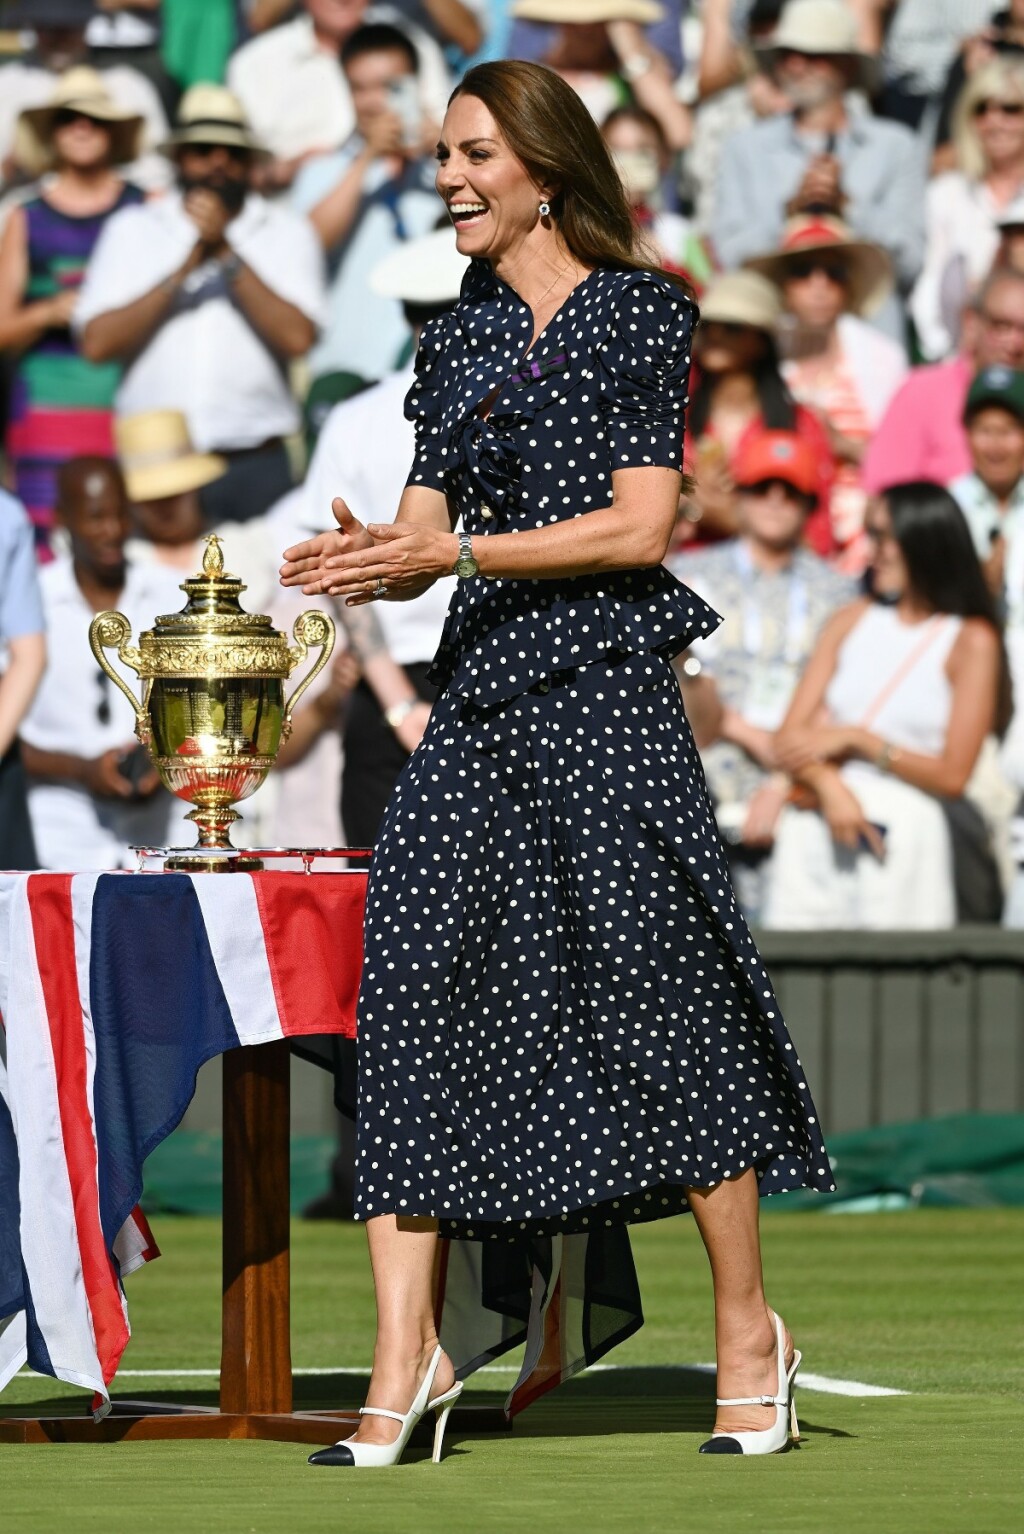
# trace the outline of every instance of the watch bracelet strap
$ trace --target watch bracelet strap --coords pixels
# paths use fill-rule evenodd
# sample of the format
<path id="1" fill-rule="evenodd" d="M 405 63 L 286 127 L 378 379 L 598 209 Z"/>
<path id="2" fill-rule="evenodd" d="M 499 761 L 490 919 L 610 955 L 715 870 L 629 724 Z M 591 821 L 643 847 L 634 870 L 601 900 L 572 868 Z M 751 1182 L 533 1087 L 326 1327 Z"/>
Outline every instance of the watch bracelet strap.
<path id="1" fill-rule="evenodd" d="M 403 699 L 391 705 L 383 711 L 385 721 L 392 730 L 397 730 L 416 707 L 418 700 L 414 699 Z"/>

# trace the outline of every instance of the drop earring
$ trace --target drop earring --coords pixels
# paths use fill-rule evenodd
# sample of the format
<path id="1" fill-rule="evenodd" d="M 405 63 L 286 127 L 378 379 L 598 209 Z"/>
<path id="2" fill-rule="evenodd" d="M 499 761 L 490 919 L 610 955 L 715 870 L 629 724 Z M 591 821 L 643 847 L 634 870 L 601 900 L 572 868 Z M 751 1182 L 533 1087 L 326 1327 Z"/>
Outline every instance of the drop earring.
<path id="1" fill-rule="evenodd" d="M 540 202 L 539 207 L 539 214 L 542 219 L 550 216 L 551 210 L 549 202 L 546 200 Z"/>

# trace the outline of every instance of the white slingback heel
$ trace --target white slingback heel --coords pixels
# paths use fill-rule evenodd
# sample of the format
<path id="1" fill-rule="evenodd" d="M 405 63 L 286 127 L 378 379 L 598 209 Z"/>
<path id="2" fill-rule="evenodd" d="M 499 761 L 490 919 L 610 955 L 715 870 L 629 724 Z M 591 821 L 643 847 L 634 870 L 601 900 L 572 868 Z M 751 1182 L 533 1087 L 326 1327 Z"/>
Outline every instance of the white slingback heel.
<path id="1" fill-rule="evenodd" d="M 802 1358 L 801 1351 L 795 1350 L 788 1372 L 785 1365 L 785 1332 L 781 1319 L 773 1312 L 777 1344 L 777 1394 L 745 1398 L 716 1398 L 716 1406 L 762 1405 L 775 1407 L 775 1422 L 767 1429 L 716 1433 L 698 1448 L 700 1453 L 762 1455 L 776 1453 L 786 1448 L 791 1436 L 793 1442 L 799 1442 L 799 1429 L 795 1405 L 795 1380 Z"/>
<path id="2" fill-rule="evenodd" d="M 444 1350 L 438 1345 L 410 1410 L 404 1414 L 378 1407 L 362 1407 L 359 1415 L 389 1418 L 400 1423 L 402 1428 L 393 1444 L 379 1445 L 357 1442 L 352 1439 L 340 1441 L 309 1456 L 308 1463 L 316 1465 L 340 1465 L 362 1467 L 383 1467 L 398 1463 L 416 1425 L 428 1411 L 434 1412 L 436 1420 L 432 1461 L 438 1464 L 441 1459 L 444 1434 L 450 1412 L 464 1388 L 462 1382 L 457 1382 L 453 1388 L 431 1401 L 430 1391 Z"/>

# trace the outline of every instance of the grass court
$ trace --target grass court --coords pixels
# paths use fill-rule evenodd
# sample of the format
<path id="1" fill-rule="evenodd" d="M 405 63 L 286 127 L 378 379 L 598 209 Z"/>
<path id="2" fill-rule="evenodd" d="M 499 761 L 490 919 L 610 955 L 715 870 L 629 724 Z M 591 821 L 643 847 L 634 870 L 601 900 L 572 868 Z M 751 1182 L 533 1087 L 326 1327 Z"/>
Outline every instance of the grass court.
<path id="1" fill-rule="evenodd" d="M 803 1443 L 786 1454 L 760 1459 L 697 1456 L 713 1417 L 713 1376 L 685 1366 L 714 1358 L 709 1276 L 693 1223 L 684 1217 L 635 1228 L 634 1239 L 647 1319 L 643 1330 L 605 1360 L 615 1366 L 584 1374 L 519 1417 L 512 1435 L 469 1439 L 449 1431 L 449 1452 L 440 1468 L 418 1451 L 392 1471 L 310 1469 L 305 1446 L 254 1442 L 0 1446 L 0 1532 L 7 1534 L 173 1531 L 177 1534 L 483 1534 L 720 1534 L 847 1534 L 987 1533 L 1019 1527 L 1024 1507 L 1024 1209 L 913 1211 L 868 1215 L 774 1212 L 762 1222 L 770 1300 L 784 1313 L 812 1374 L 906 1392 L 901 1395 L 836 1394 L 806 1387 L 798 1392 Z M 122 1395 L 216 1401 L 216 1377 L 146 1377 L 126 1371 L 216 1370 L 219 1350 L 219 1223 L 211 1219 L 162 1217 L 153 1226 L 165 1256 L 126 1282 L 134 1334 L 114 1389 Z M 373 1308 L 364 1236 L 360 1227 L 294 1223 L 292 1360 L 296 1369 L 365 1370 L 372 1350 Z M 86 1410 L 85 1394 L 25 1375 L 0 1396 L 0 1414 L 16 1408 Z M 359 1405 L 366 1376 L 356 1373 L 298 1375 L 295 1405 Z M 515 1376 L 510 1372 L 479 1375 L 473 1400 L 499 1402 Z"/>

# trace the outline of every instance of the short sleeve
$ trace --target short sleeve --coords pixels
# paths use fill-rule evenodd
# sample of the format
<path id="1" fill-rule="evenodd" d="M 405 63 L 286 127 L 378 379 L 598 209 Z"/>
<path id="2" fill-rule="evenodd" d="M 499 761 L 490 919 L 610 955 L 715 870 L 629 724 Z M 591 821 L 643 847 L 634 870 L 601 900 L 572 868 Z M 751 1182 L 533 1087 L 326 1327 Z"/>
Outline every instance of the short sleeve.
<path id="1" fill-rule="evenodd" d="M 46 631 L 39 586 L 31 524 L 19 503 L 11 497 L 0 494 L 0 642 Z"/>
<path id="2" fill-rule="evenodd" d="M 449 340 L 451 312 L 427 323 L 423 330 L 415 361 L 415 379 L 406 397 L 404 410 L 406 418 L 415 424 L 415 455 L 406 485 L 419 485 L 444 491 L 445 485 L 445 459 L 443 451 L 442 408 L 440 381 L 443 354 Z"/>
<path id="3" fill-rule="evenodd" d="M 682 469 L 685 406 L 688 402 L 691 343 L 697 313 L 694 303 L 663 279 L 641 277 L 622 294 L 611 334 L 598 350 L 602 413 L 611 456 L 612 469 L 654 466 Z"/>

